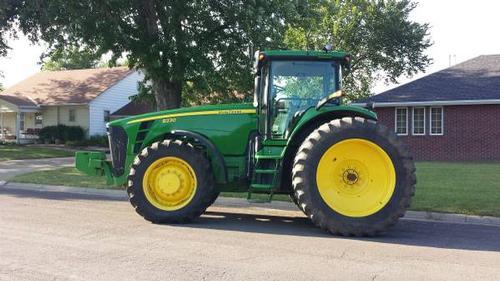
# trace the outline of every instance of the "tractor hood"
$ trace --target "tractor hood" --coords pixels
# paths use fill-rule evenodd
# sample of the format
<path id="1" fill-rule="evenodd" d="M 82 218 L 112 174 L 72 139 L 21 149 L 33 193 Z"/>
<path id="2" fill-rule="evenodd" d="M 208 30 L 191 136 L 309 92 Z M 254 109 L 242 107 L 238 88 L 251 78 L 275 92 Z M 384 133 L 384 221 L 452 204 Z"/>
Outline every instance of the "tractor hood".
<path id="1" fill-rule="evenodd" d="M 134 116 L 113 121 L 108 123 L 108 126 L 122 126 L 131 124 L 135 124 L 148 121 L 152 121 L 182 117 L 196 116 L 223 115 L 227 115 L 251 113 L 255 113 L 255 109 L 251 103 L 242 103 L 240 104 L 206 105 L 173 109 L 154 112 Z"/>

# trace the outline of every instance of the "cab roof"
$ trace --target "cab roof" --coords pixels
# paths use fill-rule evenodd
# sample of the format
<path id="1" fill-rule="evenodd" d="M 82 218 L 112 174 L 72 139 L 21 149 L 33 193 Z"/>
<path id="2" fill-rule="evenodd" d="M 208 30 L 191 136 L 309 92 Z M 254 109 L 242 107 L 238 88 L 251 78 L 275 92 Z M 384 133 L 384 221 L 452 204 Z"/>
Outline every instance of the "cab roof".
<path id="1" fill-rule="evenodd" d="M 314 60 L 323 61 L 337 61 L 346 68 L 350 69 L 351 57 L 349 53 L 338 51 L 315 51 L 293 50 L 268 50 L 264 51 L 260 51 L 256 52 L 256 59 L 254 65 L 254 71 L 258 76 L 262 67 L 267 62 L 271 60 L 303 60 L 316 61 Z"/>
<path id="2" fill-rule="evenodd" d="M 298 59 L 302 58 L 311 59 L 330 59 L 334 60 L 343 59 L 349 55 L 348 53 L 339 51 L 315 51 L 293 50 L 268 50 L 260 52 L 261 53 L 268 57 L 273 58 L 283 58 Z"/>

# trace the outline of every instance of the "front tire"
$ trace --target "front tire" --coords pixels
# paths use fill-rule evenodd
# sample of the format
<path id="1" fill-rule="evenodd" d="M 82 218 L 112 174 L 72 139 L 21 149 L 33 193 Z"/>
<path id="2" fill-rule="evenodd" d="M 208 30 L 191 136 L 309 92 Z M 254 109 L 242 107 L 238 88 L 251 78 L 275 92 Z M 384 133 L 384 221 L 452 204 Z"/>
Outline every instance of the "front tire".
<path id="1" fill-rule="evenodd" d="M 370 120 L 346 117 L 324 124 L 310 134 L 301 145 L 295 158 L 292 173 L 292 180 L 295 196 L 301 208 L 314 224 L 332 233 L 348 236 L 371 236 L 384 231 L 403 216 L 413 196 L 416 182 L 415 169 L 412 159 L 404 145 L 397 138 L 394 133 Z"/>
<path id="2" fill-rule="evenodd" d="M 166 140 L 162 142 L 156 142 L 142 150 L 140 154 L 136 156 L 129 173 L 127 191 L 130 202 L 135 208 L 136 212 L 152 223 L 182 223 L 189 222 L 200 216 L 213 202 L 219 193 L 215 192 L 213 177 L 209 162 L 202 152 L 198 150 L 188 143 L 177 140 Z"/>

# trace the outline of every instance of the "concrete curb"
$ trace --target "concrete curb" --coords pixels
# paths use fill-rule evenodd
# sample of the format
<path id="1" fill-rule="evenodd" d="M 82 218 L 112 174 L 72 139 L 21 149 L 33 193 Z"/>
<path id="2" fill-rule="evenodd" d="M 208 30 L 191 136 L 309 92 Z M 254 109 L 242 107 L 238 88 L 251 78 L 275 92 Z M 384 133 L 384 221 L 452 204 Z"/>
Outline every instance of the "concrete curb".
<path id="1" fill-rule="evenodd" d="M 26 190 L 44 192 L 60 192 L 78 194 L 100 196 L 116 199 L 128 200 L 128 196 L 124 190 L 116 190 L 59 186 L 33 184 L 4 182 L 0 181 L 0 189 Z M 500 226 L 500 218 L 498 217 L 455 214 L 433 212 L 407 211 L 403 220 L 409 220 L 464 224 Z M 298 211 L 297 207 L 291 202 L 274 201 L 271 203 L 255 203 L 249 202 L 245 199 L 239 198 L 219 197 L 213 206 L 222 207 L 241 208 L 272 209 L 286 211 Z"/>
<path id="2" fill-rule="evenodd" d="M 498 217 L 485 216 L 467 215 L 462 214 L 442 213 L 435 212 L 413 211 L 407 211 L 405 215 L 404 219 L 413 220 L 429 221 L 440 222 L 454 223 L 463 224 L 488 225 L 496 226 L 500 226 L 500 218 Z"/>
<path id="3" fill-rule="evenodd" d="M 65 186 L 45 185 L 22 183 L 16 183 L 8 182 L 3 185 L 4 186 L 0 185 L 0 189 L 27 190 L 31 191 L 48 192 L 62 192 L 67 193 L 87 195 L 100 196 L 106 197 L 114 199 L 120 199 L 127 200 L 128 196 L 124 190 L 97 189 L 95 188 L 71 187 Z"/>

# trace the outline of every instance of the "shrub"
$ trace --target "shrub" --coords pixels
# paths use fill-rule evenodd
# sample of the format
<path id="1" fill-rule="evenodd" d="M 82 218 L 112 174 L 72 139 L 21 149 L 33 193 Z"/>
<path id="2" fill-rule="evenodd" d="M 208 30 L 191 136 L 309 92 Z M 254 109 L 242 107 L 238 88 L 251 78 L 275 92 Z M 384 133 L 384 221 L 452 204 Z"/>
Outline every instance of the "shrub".
<path id="1" fill-rule="evenodd" d="M 65 141 L 74 141 L 81 140 L 85 138 L 85 133 L 82 127 L 78 126 L 68 126 L 63 132 L 63 136 Z"/>
<path id="2" fill-rule="evenodd" d="M 39 139 L 45 142 L 54 142 L 57 137 L 58 139 L 57 131 L 57 127 L 55 126 L 48 126 L 43 128 L 42 128 L 39 133 Z"/>
<path id="3" fill-rule="evenodd" d="M 82 127 L 77 126 L 56 125 L 58 126 L 48 126 L 41 129 L 39 133 L 39 137 L 41 141 L 48 142 L 54 142 L 58 139 L 61 143 L 65 143 L 68 141 L 74 141 L 83 140 L 85 136 L 85 133 Z"/>
<path id="4" fill-rule="evenodd" d="M 92 146 L 96 146 L 109 147 L 108 138 L 106 135 L 92 135 L 94 136 L 90 136 L 90 137 L 87 141 L 87 145 Z"/>
<path id="5" fill-rule="evenodd" d="M 103 135 L 94 135 L 87 139 L 83 139 L 71 141 L 67 141 L 66 144 L 69 146 L 94 146 L 105 147 L 109 147 L 108 143 L 108 139 L 107 136 Z"/>

